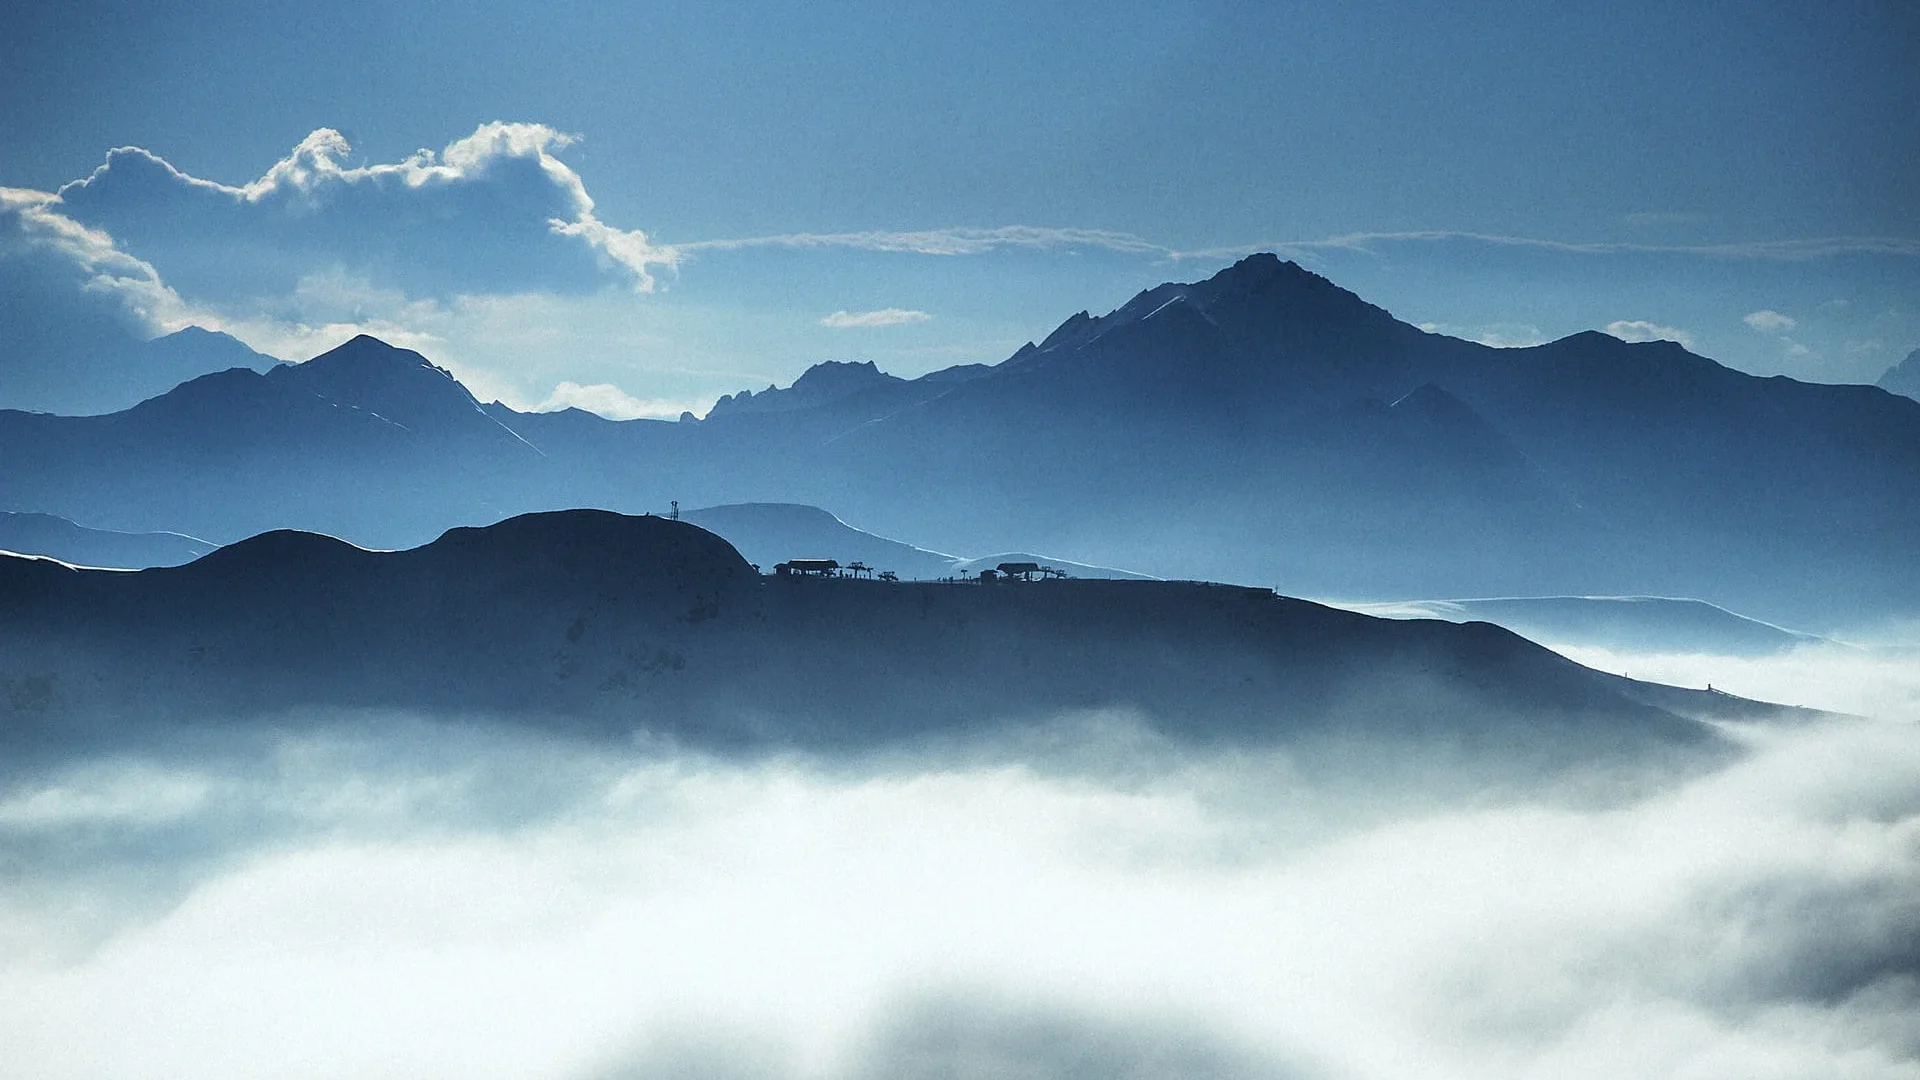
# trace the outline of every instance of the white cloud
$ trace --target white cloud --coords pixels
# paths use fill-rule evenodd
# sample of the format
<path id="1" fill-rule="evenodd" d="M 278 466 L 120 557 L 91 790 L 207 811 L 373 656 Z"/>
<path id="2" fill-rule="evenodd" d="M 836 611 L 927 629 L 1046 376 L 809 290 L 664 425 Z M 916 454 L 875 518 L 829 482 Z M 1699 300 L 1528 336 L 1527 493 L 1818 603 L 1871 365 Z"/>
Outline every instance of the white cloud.
<path id="1" fill-rule="evenodd" d="M 1778 334 L 1795 328 L 1797 321 L 1790 316 L 1768 309 L 1762 309 L 1750 313 L 1743 317 L 1743 322 L 1752 329 L 1763 333 Z"/>
<path id="2" fill-rule="evenodd" d="M 36 272 L 73 277 L 84 292 L 110 299 L 148 335 L 170 332 L 193 323 L 195 314 L 178 293 L 164 283 L 154 266 L 121 250 L 107 232 L 88 227 L 62 213 L 61 200 L 53 194 L 23 189 L 0 188 L 0 260 L 12 262 L 38 258 L 55 264 Z"/>
<path id="3" fill-rule="evenodd" d="M 610 383 L 583 385 L 569 380 L 557 384 L 550 395 L 531 410 L 535 412 L 557 411 L 570 408 L 578 408 L 613 420 L 625 420 L 641 418 L 676 419 L 684 412 L 702 414 L 713 406 L 712 400 L 665 400 L 636 398 Z"/>
<path id="4" fill-rule="evenodd" d="M 1424 331 L 1465 339 L 1496 348 L 1526 348 L 1542 344 L 1547 340 L 1540 328 L 1531 324 L 1505 322 L 1477 327 L 1435 322 L 1424 322 L 1416 325 Z"/>
<path id="5" fill-rule="evenodd" d="M 879 310 L 855 313 L 842 310 L 836 311 L 820 319 L 819 325 L 837 329 L 885 327 L 929 321 L 931 315 L 923 311 L 893 308 Z"/>
<path id="6" fill-rule="evenodd" d="M 58 199 L 69 217 L 112 234 L 122 247 L 159 265 L 176 286 L 209 299 L 285 288 L 302 275 L 336 265 L 419 295 L 524 291 L 531 288 L 598 287 L 593 257 L 644 293 L 655 288 L 654 271 L 676 265 L 675 249 L 652 243 L 642 231 L 619 229 L 600 220 L 582 178 L 554 155 L 575 140 L 543 124 L 487 123 L 438 152 L 422 149 L 400 162 L 349 165 L 350 144 L 337 130 L 317 129 L 257 179 L 237 186 L 187 175 L 150 150 L 119 147 L 90 176 L 62 187 Z"/>
<path id="7" fill-rule="evenodd" d="M 1674 341 L 1691 350 L 1694 340 L 1688 331 L 1643 320 L 1617 320 L 1608 324 L 1605 329 L 1608 334 L 1629 342 Z"/>
<path id="8" fill-rule="evenodd" d="M 1905 1079 L 1913 1076 L 1920 882 L 1920 731 L 1905 723 L 1839 723 L 1741 731 L 1744 754 L 1717 769 L 1598 805 L 1477 794 L 1459 803 L 1334 781 L 1272 750 L 1157 757 L 1162 745 L 1115 736 L 1118 778 L 1046 767 L 716 761 L 383 718 L 354 734 L 278 744 L 259 760 L 199 759 L 177 784 L 147 766 L 116 779 L 105 801 L 70 813 L 60 800 L 100 771 L 10 777 L 9 805 L 60 809 L 0 821 L 0 839 L 17 858 L 0 915 L 0 1061 L 9 1075 L 240 1077 L 787 1076 L 826 1080 L 890 1077 L 1419 1077 L 1709 1077 Z"/>

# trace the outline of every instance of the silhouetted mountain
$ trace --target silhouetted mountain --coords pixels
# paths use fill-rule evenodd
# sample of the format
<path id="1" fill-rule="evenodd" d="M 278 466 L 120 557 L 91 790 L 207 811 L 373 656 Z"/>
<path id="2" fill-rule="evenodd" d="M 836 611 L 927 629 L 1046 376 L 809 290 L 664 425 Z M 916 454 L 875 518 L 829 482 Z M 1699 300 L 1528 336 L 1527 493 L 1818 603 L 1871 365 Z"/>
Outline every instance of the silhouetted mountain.
<path id="1" fill-rule="evenodd" d="M 449 372 L 430 363 L 415 351 L 398 349 L 364 333 L 306 363 L 283 366 L 269 376 L 322 398 L 358 409 L 416 431 L 461 432 L 511 436 L 499 422 L 482 411 L 477 401 Z"/>
<path id="2" fill-rule="evenodd" d="M 1135 710 L 1171 738 L 1193 740 L 1351 737 L 1407 739 L 1471 759 L 1485 751 L 1560 766 L 1719 745 L 1712 731 L 1673 710 L 1728 708 L 1726 702 L 1592 672 L 1491 625 L 1381 620 L 1251 589 L 1172 582 L 1058 581 L 988 585 L 762 578 L 723 540 L 686 522 L 573 511 L 520 517 L 483 529 L 456 529 L 420 549 L 377 553 L 318 535 L 281 531 L 254 537 L 182 567 L 123 573 L 77 570 L 52 562 L 0 557 L 0 734 L 16 751 L 46 751 L 81 739 L 139 737 L 130 720 L 153 727 L 225 717 L 287 717 L 312 706 L 398 708 L 623 733 L 642 731 L 711 747 L 868 747 L 928 736 L 964 735 L 1083 709 Z"/>
<path id="3" fill-rule="evenodd" d="M 382 540 L 442 530 L 449 523 L 494 521 L 541 497 L 571 497 L 564 478 L 538 451 L 479 409 L 463 386 L 413 352 L 361 337 L 305 364 L 278 366 L 263 374 L 242 367 L 202 376 L 128 410 L 103 416 L 69 417 L 0 412 L 0 455 L 14 466 L 0 474 L 0 505 L 46 512 L 128 531 L 150 530 L 154 523 L 222 543 L 267 529 L 292 526 Z"/>
<path id="4" fill-rule="evenodd" d="M 1500 625 L 1530 639 L 1557 645 L 1591 646 L 1631 653 L 1701 653 L 1738 656 L 1778 655 L 1802 646 L 1835 643 L 1823 638 L 1752 619 L 1699 600 L 1657 597 L 1513 597 L 1419 601 L 1356 606 L 1356 610 L 1382 617 L 1443 619 L 1455 622 L 1482 620 Z"/>
<path id="5" fill-rule="evenodd" d="M 0 408 L 70 415 L 98 415 L 123 410 L 199 376 L 234 368 L 266 372 L 282 362 L 256 352 L 230 335 L 193 326 L 149 341 L 140 341 L 116 326 L 68 329 L 69 337 L 41 334 L 14 335 L 14 348 L 35 350 L 40 363 L 15 365 L 0 363 Z M 58 363 L 46 362 L 49 355 L 60 358 Z"/>
<path id="6" fill-rule="evenodd" d="M 1920 401 L 1920 349 L 1915 349 L 1904 360 L 1890 368 L 1882 376 L 1876 385 L 1890 392 Z"/>
<path id="7" fill-rule="evenodd" d="M 855 394 L 873 391 L 889 391 L 905 384 L 906 380 L 880 372 L 871 361 L 861 363 L 829 361 L 812 366 L 787 389 L 770 385 L 756 397 L 750 389 L 722 397 L 709 412 L 709 418 L 750 412 L 776 412 L 818 407 Z"/>
<path id="8" fill-rule="evenodd" d="M 178 565 L 200 557 L 215 549 L 213 544 L 177 533 L 127 533 L 85 528 L 63 518 L 45 514 L 0 512 L 0 551 L 49 557 L 80 566 L 133 569 Z"/>
<path id="9" fill-rule="evenodd" d="M 682 505 L 783 502 L 826 505 L 882 535 L 930 537 L 965 552 L 1037 549 L 1168 577 L 1237 581 L 1360 600 L 1419 595 L 1687 595 L 1814 629 L 1920 610 L 1920 402 L 1870 389 L 1745 376 L 1669 343 L 1632 344 L 1592 332 L 1529 349 L 1498 349 L 1423 332 L 1295 264 L 1259 254 L 1200 282 L 1150 288 L 1107 316 L 1077 315 L 1000 365 L 901 380 L 859 364 L 819 365 L 789 388 L 732 399 L 699 423 L 615 422 L 577 411 L 531 415 L 473 400 L 419 355 L 361 339 L 297 368 L 209 377 L 114 417 L 67 419 L 0 412 L 0 504 L 125 529 L 177 529 L 221 541 L 292 524 L 384 547 L 421 543 L 449 524 L 480 523 L 522 511 L 588 504 L 632 513 Z"/>

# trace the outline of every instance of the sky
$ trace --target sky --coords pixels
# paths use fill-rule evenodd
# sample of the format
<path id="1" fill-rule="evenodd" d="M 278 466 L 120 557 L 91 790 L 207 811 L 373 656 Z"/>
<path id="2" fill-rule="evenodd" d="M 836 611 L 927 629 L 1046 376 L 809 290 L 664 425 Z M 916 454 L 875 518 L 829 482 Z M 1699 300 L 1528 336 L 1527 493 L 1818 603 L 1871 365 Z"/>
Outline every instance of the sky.
<path id="1" fill-rule="evenodd" d="M 1920 15 L 1897 1 L 1815 5 L 1240 3 L 702 5 L 291 3 L 61 4 L 31 0 L 11 10 L 0 51 L 0 364 L 48 366 L 192 324 L 225 330 L 282 359 L 304 360 L 362 330 L 421 350 L 487 397 L 528 409 L 576 404 L 623 416 L 701 411 L 723 392 L 787 382 L 819 360 L 868 360 L 907 376 L 958 363 L 998 361 L 1079 310 L 1107 311 L 1154 283 L 1202 278 L 1252 250 L 1278 250 L 1415 324 L 1497 345 L 1527 345 L 1585 329 L 1676 340 L 1739 369 L 1817 381 L 1870 382 L 1920 344 L 1920 133 L 1910 107 L 1920 96 Z"/>

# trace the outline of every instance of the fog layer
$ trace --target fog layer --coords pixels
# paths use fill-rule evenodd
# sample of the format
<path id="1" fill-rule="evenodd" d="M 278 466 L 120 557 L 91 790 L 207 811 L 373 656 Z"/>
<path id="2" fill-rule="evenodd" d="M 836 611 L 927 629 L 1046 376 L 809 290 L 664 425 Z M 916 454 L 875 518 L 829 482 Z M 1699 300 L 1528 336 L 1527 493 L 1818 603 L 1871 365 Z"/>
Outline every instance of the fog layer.
<path id="1" fill-rule="evenodd" d="M 1898 718 L 1734 729 L 1745 751 L 1729 766 L 1600 801 L 1542 793 L 1473 798 L 1400 762 L 1389 790 L 1327 780 L 1278 751 L 1175 750 L 1120 718 L 1075 718 L 1060 737 L 970 756 L 725 761 L 660 747 L 571 744 L 510 729 L 379 715 L 286 735 L 239 734 L 185 757 L 111 755 L 7 779 L 0 800 L 0 1073 L 10 1077 L 813 1077 L 836 1080 L 894 1077 L 1920 1077 L 1920 730 Z"/>

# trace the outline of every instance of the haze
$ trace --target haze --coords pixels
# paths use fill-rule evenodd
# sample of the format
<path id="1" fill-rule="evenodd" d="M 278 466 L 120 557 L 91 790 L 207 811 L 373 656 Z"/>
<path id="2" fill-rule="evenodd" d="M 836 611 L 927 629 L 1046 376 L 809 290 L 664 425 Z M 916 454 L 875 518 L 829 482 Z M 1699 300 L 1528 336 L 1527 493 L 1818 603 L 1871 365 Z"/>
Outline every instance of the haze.
<path id="1" fill-rule="evenodd" d="M 1920 5 L 1396 2 L 731 5 L 22 0 L 0 22 L 0 1080 L 486 1080 L 1920 1080 L 1920 63 Z"/>

